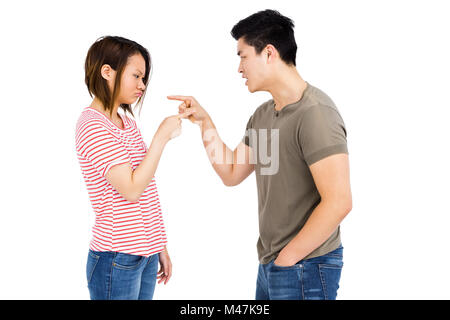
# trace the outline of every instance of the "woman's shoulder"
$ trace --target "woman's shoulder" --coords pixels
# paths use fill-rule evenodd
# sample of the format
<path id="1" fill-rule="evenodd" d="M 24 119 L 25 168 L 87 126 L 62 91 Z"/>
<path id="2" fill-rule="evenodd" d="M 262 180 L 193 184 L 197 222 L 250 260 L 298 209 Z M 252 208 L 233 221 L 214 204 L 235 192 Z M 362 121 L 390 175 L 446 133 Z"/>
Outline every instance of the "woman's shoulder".
<path id="1" fill-rule="evenodd" d="M 89 108 L 85 108 L 81 113 L 77 121 L 76 126 L 75 134 L 76 138 L 76 142 L 79 143 L 84 140 L 92 138 L 96 136 L 103 136 L 106 134 L 116 137 L 117 135 L 114 131 L 110 124 L 105 120 L 104 116 L 103 116 L 94 110 Z"/>
<path id="2" fill-rule="evenodd" d="M 106 122 L 103 116 L 94 110 L 94 109 L 87 107 L 83 109 L 77 121 L 76 128 L 77 126 L 77 131 L 83 128 L 88 128 L 94 126 L 106 126 Z"/>

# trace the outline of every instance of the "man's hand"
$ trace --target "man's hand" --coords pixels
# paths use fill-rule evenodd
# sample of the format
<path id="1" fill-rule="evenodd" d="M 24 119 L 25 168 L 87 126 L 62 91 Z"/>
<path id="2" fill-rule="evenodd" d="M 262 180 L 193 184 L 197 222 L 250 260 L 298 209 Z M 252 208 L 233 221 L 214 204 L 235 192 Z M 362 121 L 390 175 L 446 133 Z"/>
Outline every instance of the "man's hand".
<path id="1" fill-rule="evenodd" d="M 166 97 L 171 100 L 184 101 L 179 107 L 179 112 L 183 117 L 187 117 L 190 121 L 199 125 L 202 137 L 203 144 L 206 150 L 209 159 L 214 169 L 226 186 L 234 186 L 240 183 L 254 171 L 254 163 L 252 159 L 253 152 L 250 147 L 241 142 L 235 150 L 233 151 L 226 146 L 221 139 L 210 116 L 200 105 L 194 97 L 177 95 Z"/>
<path id="2" fill-rule="evenodd" d="M 183 101 L 183 103 L 179 105 L 179 114 L 182 114 L 189 110 L 191 114 L 188 118 L 192 123 L 196 123 L 200 126 L 209 116 L 207 112 L 202 108 L 198 102 L 194 97 L 188 96 L 175 95 L 166 97 L 170 100 L 174 100 Z"/>
<path id="3" fill-rule="evenodd" d="M 316 162 L 310 166 L 310 170 L 321 199 L 320 203 L 316 206 L 305 224 L 300 231 L 280 252 L 274 263 L 280 266 L 291 266 L 295 264 L 321 245 L 329 238 L 352 208 L 352 198 L 350 184 L 350 178 L 348 154 L 335 154 Z"/>
<path id="4" fill-rule="evenodd" d="M 292 258 L 287 255 L 283 254 L 282 250 L 276 259 L 275 258 L 274 264 L 278 266 L 280 266 L 287 267 L 292 266 L 298 262 L 299 261 L 293 261 Z"/>

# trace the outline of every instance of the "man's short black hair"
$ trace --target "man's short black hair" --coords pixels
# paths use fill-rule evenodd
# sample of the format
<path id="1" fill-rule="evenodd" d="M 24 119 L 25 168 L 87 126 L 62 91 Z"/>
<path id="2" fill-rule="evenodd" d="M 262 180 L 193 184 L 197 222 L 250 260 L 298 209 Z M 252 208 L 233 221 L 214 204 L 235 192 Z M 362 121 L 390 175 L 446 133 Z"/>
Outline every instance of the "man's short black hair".
<path id="1" fill-rule="evenodd" d="M 266 9 L 268 10 L 260 11 L 240 21 L 232 28 L 231 35 L 237 40 L 243 37 L 243 40 L 249 45 L 254 47 L 257 54 L 260 54 L 265 47 L 269 44 L 272 44 L 278 51 L 282 60 L 289 65 L 296 65 L 296 57 L 297 47 L 294 35 L 294 22 L 290 19 L 282 15 L 278 11 Z"/>

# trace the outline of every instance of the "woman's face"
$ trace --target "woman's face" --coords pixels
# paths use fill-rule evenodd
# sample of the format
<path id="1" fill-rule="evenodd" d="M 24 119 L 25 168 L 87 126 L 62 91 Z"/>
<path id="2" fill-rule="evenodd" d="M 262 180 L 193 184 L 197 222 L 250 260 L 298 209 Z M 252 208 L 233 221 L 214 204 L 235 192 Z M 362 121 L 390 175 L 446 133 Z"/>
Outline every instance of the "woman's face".
<path id="1" fill-rule="evenodd" d="M 145 89 L 145 86 L 143 78 L 145 75 L 145 61 L 141 54 L 136 54 L 129 57 L 126 65 L 123 70 L 122 75 L 119 94 L 116 101 L 120 104 L 132 104 L 136 102 L 142 95 Z"/>

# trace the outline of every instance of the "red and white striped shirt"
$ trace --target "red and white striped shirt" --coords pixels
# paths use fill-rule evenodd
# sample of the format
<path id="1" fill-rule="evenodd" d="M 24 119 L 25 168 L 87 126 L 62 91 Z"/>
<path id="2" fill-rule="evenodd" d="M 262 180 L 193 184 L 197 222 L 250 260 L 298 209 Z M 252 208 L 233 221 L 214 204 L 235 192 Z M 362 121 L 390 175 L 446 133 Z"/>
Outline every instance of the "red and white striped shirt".
<path id="1" fill-rule="evenodd" d="M 86 107 L 82 112 L 76 124 L 76 151 L 91 203 L 96 216 L 89 248 L 94 251 L 111 251 L 146 256 L 161 252 L 167 241 L 156 183 L 154 177 L 137 202 L 131 202 L 122 197 L 107 180 L 105 176 L 109 169 L 115 165 L 126 163 L 130 163 L 134 171 L 143 159 L 147 151 L 146 145 L 134 120 L 120 113 L 124 125 L 124 129 L 119 128 L 109 119 L 105 115 L 91 107 Z"/>

